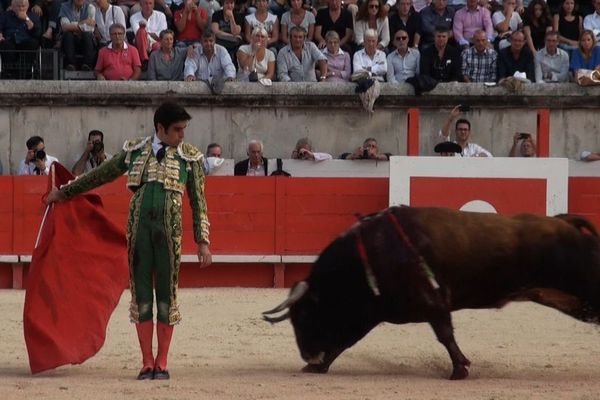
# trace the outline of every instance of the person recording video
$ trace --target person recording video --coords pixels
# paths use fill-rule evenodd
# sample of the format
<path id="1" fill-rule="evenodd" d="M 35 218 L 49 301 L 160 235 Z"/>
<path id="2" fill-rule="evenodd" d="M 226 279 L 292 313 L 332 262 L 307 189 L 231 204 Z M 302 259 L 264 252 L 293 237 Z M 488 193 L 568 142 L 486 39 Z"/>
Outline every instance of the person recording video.
<path id="1" fill-rule="evenodd" d="M 340 157 L 341 159 L 352 160 L 367 160 L 365 159 L 388 161 L 392 153 L 383 153 L 379 152 L 378 144 L 375 138 L 368 138 L 363 142 L 363 146 L 358 148 L 352 153 L 343 153 Z"/>
<path id="2" fill-rule="evenodd" d="M 77 176 L 90 171 L 102 164 L 105 161 L 109 160 L 112 156 L 105 152 L 103 140 L 104 136 L 103 132 L 96 130 L 91 130 L 88 135 L 88 140 L 84 151 L 75 164 L 72 169 L 72 173 Z"/>
<path id="3" fill-rule="evenodd" d="M 39 136 L 33 136 L 27 140 L 26 145 L 28 150 L 25 159 L 21 161 L 18 173 L 18 175 L 48 175 L 50 166 L 53 162 L 58 162 L 57 158 L 47 154 L 45 151 L 45 146 L 43 138 Z"/>
<path id="4" fill-rule="evenodd" d="M 509 157 L 536 157 L 536 147 L 531 134 L 522 132 L 516 132 L 513 137 L 513 143 L 511 148 L 509 152 Z M 519 149 L 517 153 L 517 148 Z"/>

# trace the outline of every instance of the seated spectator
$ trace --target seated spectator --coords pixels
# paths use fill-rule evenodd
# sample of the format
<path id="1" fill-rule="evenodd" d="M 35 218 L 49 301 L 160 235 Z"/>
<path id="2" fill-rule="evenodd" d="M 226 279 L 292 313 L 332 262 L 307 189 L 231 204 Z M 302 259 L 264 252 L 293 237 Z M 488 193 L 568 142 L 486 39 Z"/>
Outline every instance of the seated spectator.
<path id="1" fill-rule="evenodd" d="M 187 53 L 187 48 L 178 46 L 174 48 L 174 32 L 168 29 L 161 32 L 159 36 L 160 44 L 160 48 L 151 53 L 148 65 L 147 74 L 147 80 L 178 81 L 183 81 L 184 65 Z"/>
<path id="2" fill-rule="evenodd" d="M 589 162 L 594 161 L 599 161 L 600 159 L 600 152 L 599 152 L 582 151 L 580 155 L 580 160 L 583 161 Z"/>
<path id="3" fill-rule="evenodd" d="M 123 12 L 126 19 L 127 21 L 130 17 L 130 16 L 134 14 L 140 10 L 136 10 L 139 6 L 138 0 L 112 0 L 114 1 L 114 5 L 118 6 Z"/>
<path id="4" fill-rule="evenodd" d="M 251 44 L 247 45 L 241 45 L 237 53 L 239 76 L 249 77 L 253 71 L 256 75 L 256 80 L 265 79 L 273 80 L 275 77 L 276 59 L 275 55 L 271 50 L 266 48 L 268 40 L 268 34 L 264 27 L 255 27 L 251 36 Z"/>
<path id="5" fill-rule="evenodd" d="M 545 38 L 545 34 L 547 31 L 552 29 L 552 18 L 548 6 L 544 0 L 531 0 L 524 14 L 523 20 L 524 24 L 523 32 L 524 32 L 528 47 L 531 53 L 534 54 L 540 49 L 544 47 Z"/>
<path id="6" fill-rule="evenodd" d="M 352 153 L 343 153 L 340 157 L 340 159 L 353 160 L 373 160 L 388 161 L 392 153 L 380 153 L 376 139 L 372 138 L 367 138 L 363 143 L 363 147 L 359 147 Z"/>
<path id="7" fill-rule="evenodd" d="M 305 160 L 320 161 L 331 160 L 332 156 L 329 153 L 313 152 L 312 144 L 310 140 L 306 137 L 298 140 L 294 149 L 291 156 L 292 159 Z"/>
<path id="8" fill-rule="evenodd" d="M 327 43 L 326 48 L 322 51 L 327 60 L 327 67 L 326 82 L 346 82 L 350 79 L 352 66 L 349 54 L 340 48 L 340 38 L 336 31 L 329 31 L 325 36 Z"/>
<path id="9" fill-rule="evenodd" d="M 86 146 L 82 154 L 75 163 L 72 169 L 73 175 L 77 176 L 90 171 L 96 168 L 104 162 L 110 160 L 113 156 L 105 151 L 103 140 L 104 136 L 103 132 L 97 130 L 93 130 L 89 132 Z"/>
<path id="10" fill-rule="evenodd" d="M 192 45 L 201 41 L 203 32 L 207 29 L 208 23 L 208 14 L 206 9 L 197 6 L 197 0 L 186 0 L 183 8 L 176 11 L 174 15 L 174 22 L 178 33 L 177 36 L 177 42 L 187 46 L 188 45 Z"/>
<path id="11" fill-rule="evenodd" d="M 510 42 L 509 39 L 512 32 L 522 29 L 523 25 L 523 22 L 520 15 L 516 10 L 516 0 L 504 0 L 502 4 L 504 8 L 495 12 L 492 16 L 492 23 L 498 34 L 495 40 L 495 46 L 497 50 L 500 50 L 510 46 Z"/>
<path id="12" fill-rule="evenodd" d="M 514 31 L 511 36 L 511 43 L 510 47 L 500 50 L 498 58 L 498 79 L 512 77 L 517 72 L 525 73 L 528 80 L 534 83 L 535 79 L 535 74 L 534 59 L 532 54 L 528 47 L 525 46 L 525 34 L 521 31 Z"/>
<path id="13" fill-rule="evenodd" d="M 454 142 L 447 141 L 443 142 L 437 144 L 434 148 L 434 152 L 438 153 L 441 156 L 447 156 L 452 157 L 457 156 L 461 156 L 462 150 L 461 146 Z"/>
<path id="14" fill-rule="evenodd" d="M 204 160 L 204 168 L 205 174 L 210 175 L 222 165 L 224 161 L 222 157 L 222 150 L 221 146 L 217 143 L 212 143 L 207 146 L 207 148 Z"/>
<path id="15" fill-rule="evenodd" d="M 367 29 L 364 34 L 364 48 L 356 52 L 353 57 L 353 70 L 355 74 L 365 73 L 369 78 L 373 78 L 380 81 L 384 81 L 387 73 L 387 63 L 386 54 L 382 51 L 378 49 L 378 37 L 377 32 L 373 29 Z"/>
<path id="16" fill-rule="evenodd" d="M 553 30 L 559 33 L 559 47 L 569 52 L 569 54 L 578 47 L 578 41 L 582 31 L 583 31 L 583 20 L 580 14 L 575 9 L 575 0 L 563 0 L 559 13 L 558 13 L 553 16 Z"/>
<path id="17" fill-rule="evenodd" d="M 286 0 L 270 0 L 269 3 L 269 11 L 276 16 L 281 22 L 282 15 L 290 9 L 288 5 Z"/>
<path id="18" fill-rule="evenodd" d="M 600 69 L 600 47 L 596 46 L 596 41 L 593 32 L 589 30 L 584 30 L 579 41 L 579 48 L 573 51 L 571 55 L 570 66 L 570 71 L 575 75 L 578 69 L 587 69 L 589 70 Z"/>
<path id="19" fill-rule="evenodd" d="M 277 72 L 278 80 L 282 82 L 300 82 L 305 81 L 312 82 L 316 82 L 315 65 L 317 64 L 321 75 L 319 80 L 323 81 L 327 76 L 327 59 L 319 50 L 314 43 L 305 41 L 306 33 L 303 28 L 297 26 L 290 29 L 291 43 L 280 50 L 277 56 Z"/>
<path id="20" fill-rule="evenodd" d="M 359 48 L 364 47 L 365 33 L 368 29 L 375 29 L 377 36 L 377 50 L 386 51 L 390 41 L 389 24 L 387 14 L 384 9 L 382 0 L 368 0 L 363 2 L 358 12 L 354 26 L 354 42 Z"/>
<path id="21" fill-rule="evenodd" d="M 403 83 L 407 79 L 419 74 L 420 69 L 420 54 L 418 48 L 410 48 L 408 45 L 409 34 L 404 30 L 398 30 L 394 36 L 394 42 L 396 49 L 387 56 L 387 81 L 391 83 Z"/>
<path id="22" fill-rule="evenodd" d="M 481 30 L 475 33 L 473 37 L 474 45 L 462 52 L 462 68 L 463 80 L 466 82 L 496 82 L 497 64 L 497 55 L 496 51 L 488 46 L 489 43 L 485 32 Z"/>
<path id="23" fill-rule="evenodd" d="M 226 49 L 222 46 L 216 44 L 215 36 L 210 30 L 206 30 L 203 34 L 202 42 L 201 46 L 191 51 L 192 55 L 188 54 L 185 61 L 184 74 L 186 81 L 192 81 L 199 80 L 207 82 L 211 85 L 214 80 L 224 80 L 229 81 L 235 79 L 236 75 L 235 67 Z"/>
<path id="24" fill-rule="evenodd" d="M 215 0 L 200 0 L 198 4 L 199 6 L 200 7 L 206 10 L 208 15 L 209 27 L 208 25 L 209 28 L 212 20 L 212 16 L 213 16 L 215 12 L 222 10 L 222 7 L 219 1 Z"/>
<path id="25" fill-rule="evenodd" d="M 222 147 L 220 144 L 216 143 L 212 143 L 207 146 L 206 155 L 206 157 L 209 157 L 222 158 Z"/>
<path id="26" fill-rule="evenodd" d="M 418 48 L 421 40 L 421 16 L 412 6 L 411 0 L 398 0 L 396 3 L 396 13 L 390 14 L 389 21 L 390 38 L 395 37 L 396 31 L 403 30 L 408 33 L 409 38 L 408 43 L 408 47 Z M 396 47 L 392 40 L 389 45 L 390 50 L 395 50 Z"/>
<path id="27" fill-rule="evenodd" d="M 455 126 L 455 140 L 454 142 L 461 146 L 462 150 L 461 157 L 493 157 L 491 153 L 482 147 L 469 141 L 471 130 L 471 124 L 467 119 L 461 118 L 456 121 Z M 460 114 L 460 105 L 452 109 L 448 117 L 438 135 L 445 141 L 450 141 L 450 130 L 452 123 Z"/>
<path id="28" fill-rule="evenodd" d="M 351 13 L 341 6 L 342 0 L 329 0 L 328 7 L 318 10 L 316 15 L 314 41 L 320 49 L 326 48 L 325 34 L 331 30 L 336 31 L 340 38 L 340 47 L 345 51 L 352 53 L 351 43 L 353 39 L 353 21 Z"/>
<path id="29" fill-rule="evenodd" d="M 38 136 L 33 136 L 27 140 L 26 145 L 28 150 L 25 159 L 21 161 L 18 173 L 18 175 L 48 175 L 50 166 L 53 162 L 58 162 L 58 159 L 50 155 L 46 154 L 44 141 L 42 137 Z"/>
<path id="30" fill-rule="evenodd" d="M 593 4 L 595 11 L 584 18 L 583 23 L 583 29 L 592 31 L 594 35 L 596 43 L 600 38 L 600 0 L 593 0 Z"/>
<path id="31" fill-rule="evenodd" d="M 455 11 L 447 6 L 447 0 L 433 0 L 431 4 L 420 12 L 421 18 L 421 39 L 420 43 L 422 51 L 432 46 L 436 35 L 438 31 L 442 31 L 447 32 L 448 38 L 452 38 L 452 28 Z"/>
<path id="32" fill-rule="evenodd" d="M 268 159 L 263 156 L 263 145 L 261 141 L 257 140 L 251 140 L 248 145 L 247 152 L 248 158 L 235 164 L 234 169 L 234 176 L 268 176 Z"/>
<path id="33" fill-rule="evenodd" d="M 97 7 L 95 15 L 96 26 L 95 35 L 100 46 L 105 46 L 111 41 L 109 29 L 112 24 L 117 23 L 125 27 L 126 23 L 125 15 L 120 7 L 110 4 L 110 0 L 96 0 L 96 7 Z"/>
<path id="34" fill-rule="evenodd" d="M 39 37 L 41 33 L 41 25 L 39 17 L 33 12 L 28 10 L 29 4 L 28 0 L 12 0 L 10 10 L 4 12 L 0 12 L 0 51 L 2 51 L 2 73 L 1 77 L 5 79 L 13 79 L 19 76 L 18 63 L 19 54 L 13 51 L 18 50 L 31 51 L 39 48 Z M 33 55 L 26 55 L 22 58 L 24 65 L 30 65 L 33 61 Z"/>
<path id="35" fill-rule="evenodd" d="M 536 157 L 536 151 L 535 144 L 533 140 L 532 135 L 528 133 L 522 133 L 516 132 L 513 137 L 513 143 L 511 148 L 509 152 L 509 157 Z M 517 147 L 519 147 L 519 154 L 517 154 Z"/>
<path id="36" fill-rule="evenodd" d="M 261 27 L 267 31 L 268 35 L 267 48 L 269 48 L 276 53 L 277 51 L 277 46 L 279 39 L 279 22 L 276 16 L 272 14 L 268 11 L 268 0 L 255 0 L 256 11 L 255 13 L 251 13 L 245 16 L 244 25 L 244 37 L 247 43 L 252 43 L 252 33 L 254 28 Z"/>
<path id="37" fill-rule="evenodd" d="M 458 81 L 462 79 L 461 72 L 462 61 L 460 52 L 455 48 L 448 44 L 449 34 L 445 27 L 438 27 L 436 31 L 434 46 L 427 47 L 421 52 L 420 65 L 420 71 L 422 75 L 426 75 L 440 82 L 445 82 Z"/>
<path id="38" fill-rule="evenodd" d="M 235 0 L 223 0 L 223 9 L 214 13 L 212 17 L 211 27 L 216 37 L 216 42 L 217 44 L 226 48 L 232 58 L 234 57 L 239 47 L 243 42 L 242 35 L 243 15 L 240 14 L 234 11 L 235 7 Z"/>
<path id="39" fill-rule="evenodd" d="M 41 37 L 41 43 L 43 48 L 52 48 L 58 45 L 56 42 L 59 30 L 59 15 L 62 4 L 62 1 L 50 1 L 52 2 L 35 0 L 30 10 L 34 12 L 40 19 L 42 27 L 46 26 L 46 30 Z"/>
<path id="40" fill-rule="evenodd" d="M 312 41 L 314 36 L 315 22 L 315 17 L 313 13 L 305 8 L 303 0 L 290 0 L 290 10 L 284 13 L 281 18 L 280 27 L 280 39 L 282 43 L 286 45 L 289 44 L 290 39 L 289 30 L 295 26 L 301 26 L 307 33 L 307 40 Z"/>
<path id="41" fill-rule="evenodd" d="M 95 7 L 86 0 L 68 0 L 62 4 L 59 15 L 62 32 L 62 47 L 65 57 L 66 70 L 73 71 L 77 69 L 76 54 L 83 55 L 83 60 L 81 65 L 81 69 L 87 71 L 92 70 L 96 53 L 93 34 L 95 27 Z"/>
<path id="42" fill-rule="evenodd" d="M 110 44 L 100 50 L 95 70 L 97 80 L 139 80 L 141 73 L 141 64 L 139 55 L 136 48 L 127 44 L 125 40 L 125 27 L 117 23 L 110 26 L 110 36 L 112 40 Z"/>
<path id="43" fill-rule="evenodd" d="M 546 32 L 545 47 L 536 53 L 535 62 L 535 78 L 536 83 L 569 82 L 569 56 L 566 51 L 558 48 L 559 41 L 557 32 L 553 31 Z"/>
<path id="44" fill-rule="evenodd" d="M 131 28 L 135 36 L 135 45 L 138 51 L 141 62 L 144 70 L 148 62 L 150 53 L 160 47 L 159 40 L 159 33 L 168 28 L 165 14 L 154 9 L 155 4 L 154 0 L 140 0 L 141 11 L 134 14 L 130 17 L 130 22 Z"/>
<path id="45" fill-rule="evenodd" d="M 466 0 L 466 6 L 455 12 L 453 23 L 453 32 L 454 38 L 460 47 L 465 48 L 469 47 L 473 40 L 473 35 L 478 31 L 484 31 L 489 43 L 493 42 L 494 28 L 492 22 L 490 13 L 488 9 L 478 5 L 478 0 Z"/>

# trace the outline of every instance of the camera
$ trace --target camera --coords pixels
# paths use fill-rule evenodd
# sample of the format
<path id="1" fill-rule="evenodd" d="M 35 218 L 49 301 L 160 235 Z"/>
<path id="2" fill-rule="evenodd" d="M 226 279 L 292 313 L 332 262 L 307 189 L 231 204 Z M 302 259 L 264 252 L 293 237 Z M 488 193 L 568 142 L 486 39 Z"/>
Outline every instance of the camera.
<path id="1" fill-rule="evenodd" d="M 31 162 L 34 162 L 39 160 L 43 160 L 46 158 L 46 154 L 44 150 L 39 150 L 35 151 L 34 149 L 33 154 L 33 156 L 31 160 Z"/>
<path id="2" fill-rule="evenodd" d="M 470 107 L 469 105 L 459 105 L 459 111 L 462 112 L 469 112 L 471 108 Z"/>
<path id="3" fill-rule="evenodd" d="M 92 153 L 97 154 L 98 154 L 104 150 L 104 146 L 103 142 L 99 141 L 95 141 L 93 144 Z"/>
<path id="4" fill-rule="evenodd" d="M 369 157 L 369 153 L 368 149 L 364 148 L 366 149 L 363 149 L 362 158 L 365 159 L 371 158 Z"/>
<path id="5" fill-rule="evenodd" d="M 530 138 L 532 136 L 528 133 L 520 132 L 518 135 L 518 139 L 520 139 L 521 140 Z"/>

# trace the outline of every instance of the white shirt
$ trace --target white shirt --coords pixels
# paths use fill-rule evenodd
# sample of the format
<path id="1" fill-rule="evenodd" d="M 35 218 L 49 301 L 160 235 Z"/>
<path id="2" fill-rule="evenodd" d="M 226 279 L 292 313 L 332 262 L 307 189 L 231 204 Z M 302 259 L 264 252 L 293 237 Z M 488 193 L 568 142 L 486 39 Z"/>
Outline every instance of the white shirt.
<path id="1" fill-rule="evenodd" d="M 586 30 L 592 30 L 597 39 L 600 35 L 600 15 L 596 12 L 593 13 L 588 15 L 584 18 L 583 24 L 583 28 Z"/>
<path id="2" fill-rule="evenodd" d="M 146 20 L 143 16 L 141 11 L 132 15 L 130 18 L 130 23 L 132 29 L 135 35 L 139 28 L 141 21 L 146 21 L 146 30 L 148 34 L 153 33 L 157 35 L 163 30 L 167 29 L 167 23 L 165 14 L 159 11 L 154 10 L 150 17 Z"/>
<path id="3" fill-rule="evenodd" d="M 362 49 L 354 54 L 353 59 L 353 69 L 354 73 L 362 71 L 368 71 L 370 76 L 380 81 L 384 81 L 387 73 L 387 64 L 386 55 L 382 50 L 377 50 L 372 60 L 366 53 L 364 49 Z M 370 72 L 368 69 L 370 66 Z"/>
<path id="4" fill-rule="evenodd" d="M 195 76 L 197 80 L 212 82 L 213 79 L 218 78 L 235 78 L 236 76 L 235 66 L 233 64 L 230 56 L 226 49 L 222 46 L 215 44 L 214 47 L 214 53 L 210 61 L 206 57 L 203 52 L 203 47 L 196 47 L 193 58 L 185 58 L 184 77 L 190 76 Z"/>
<path id="5" fill-rule="evenodd" d="M 126 27 L 126 22 L 124 14 L 121 8 L 109 4 L 108 8 L 105 14 L 98 8 L 95 14 L 95 19 L 97 28 L 101 35 L 103 42 L 107 42 L 111 41 L 109 31 L 110 26 L 114 23 L 118 23 Z"/>
<path id="6" fill-rule="evenodd" d="M 36 166 L 34 162 L 26 163 L 25 160 L 21 160 L 18 175 L 37 175 L 35 171 Z M 50 165 L 54 162 L 58 162 L 58 159 L 52 156 L 47 154 L 46 156 L 45 163 L 46 168 L 45 169 L 43 175 L 48 175 L 49 173 Z"/>

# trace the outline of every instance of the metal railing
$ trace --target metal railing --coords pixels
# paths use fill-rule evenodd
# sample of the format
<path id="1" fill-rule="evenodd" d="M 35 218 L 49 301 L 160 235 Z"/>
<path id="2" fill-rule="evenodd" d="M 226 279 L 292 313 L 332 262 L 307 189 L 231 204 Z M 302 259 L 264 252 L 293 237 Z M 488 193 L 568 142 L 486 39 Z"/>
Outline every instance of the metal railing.
<path id="1" fill-rule="evenodd" d="M 4 50 L 0 51 L 0 79 L 24 79 L 47 80 L 56 80 L 60 79 L 60 55 L 58 50 L 54 49 L 40 49 L 36 50 Z"/>

